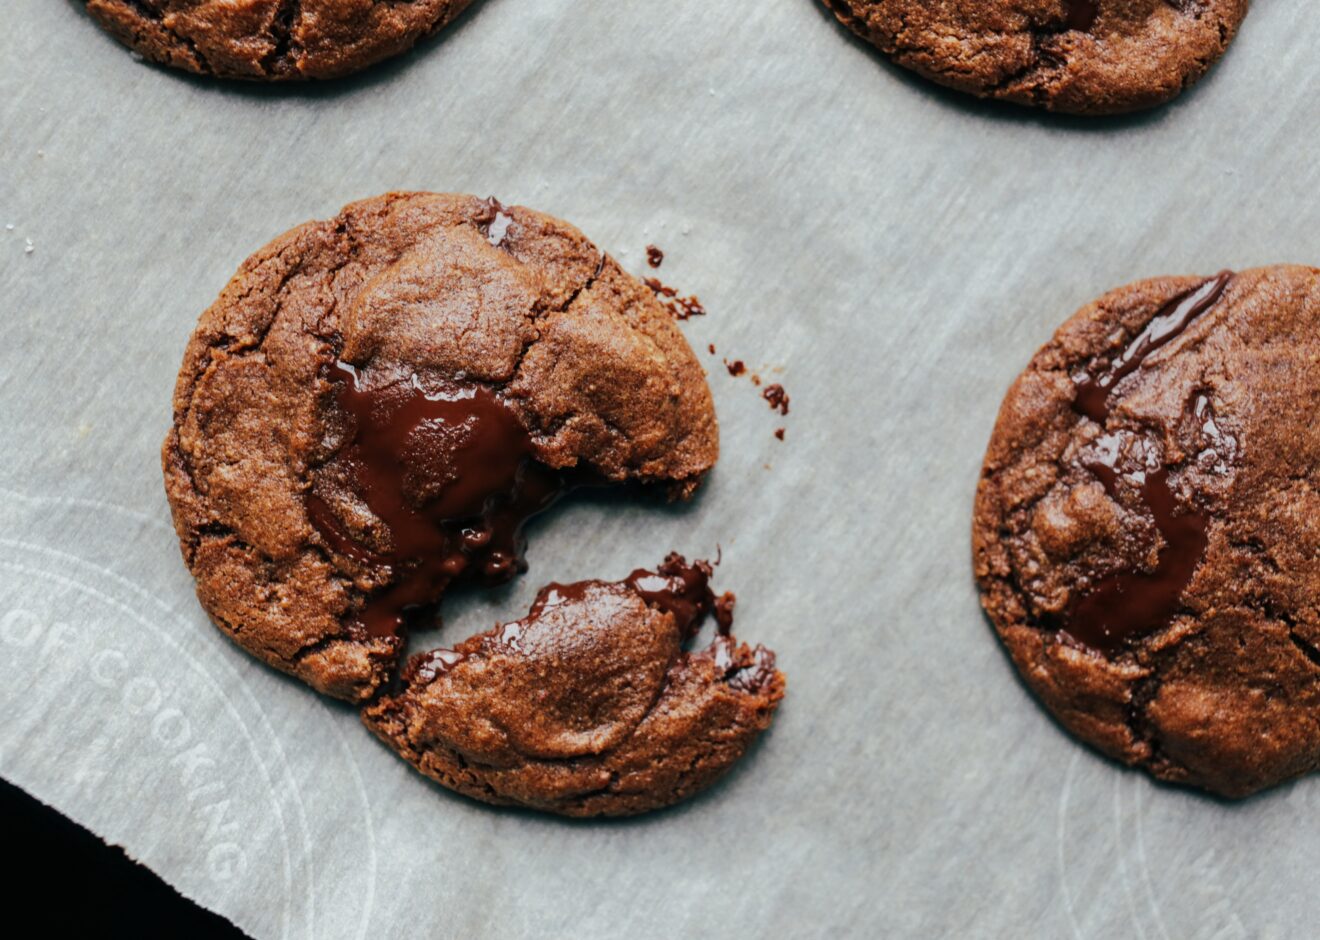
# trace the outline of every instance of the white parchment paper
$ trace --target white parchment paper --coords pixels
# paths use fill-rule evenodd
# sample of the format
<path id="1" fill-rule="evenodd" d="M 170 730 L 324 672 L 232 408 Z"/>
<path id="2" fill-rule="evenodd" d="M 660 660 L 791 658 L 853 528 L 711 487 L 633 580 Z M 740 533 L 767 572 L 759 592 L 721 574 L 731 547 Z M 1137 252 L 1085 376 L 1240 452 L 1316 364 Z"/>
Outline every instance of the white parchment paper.
<path id="1" fill-rule="evenodd" d="M 275 90 L 192 79 L 138 63 L 93 25 L 77 0 L 4 0 L 0 31 L 0 726 L 0 774 L 120 845 L 187 894 L 261 938 L 548 936 L 1292 937 L 1312 935 L 1320 779 L 1308 779 L 1236 806 L 1157 786 L 1072 744 L 1024 692 L 978 611 L 969 565 L 969 511 L 979 464 L 1002 391 L 1060 321 L 1099 292 L 1140 277 L 1320 258 L 1318 20 L 1306 3 L 1258 2 L 1226 60 L 1176 105 L 1137 118 L 1084 122 L 980 105 L 908 77 L 850 38 L 810 0 L 711 3 L 707 0 L 486 0 L 417 54 L 332 86 Z M 777 649 L 791 689 L 774 729 L 739 770 L 713 791 L 675 810 L 628 822 L 578 823 L 485 808 L 433 787 L 369 737 L 352 712 L 255 663 L 207 624 L 170 531 L 157 460 L 175 373 L 193 323 L 246 255 L 292 225 L 393 187 L 489 193 L 569 219 L 639 273 L 648 241 L 667 251 L 662 278 L 701 297 L 711 313 L 684 326 L 709 367 L 723 430 L 723 460 L 701 498 L 686 509 L 571 503 L 532 531 L 531 573 L 507 591 L 450 603 L 437 645 L 521 614 L 541 582 L 621 575 L 672 550 L 724 556 L 717 585 L 739 593 L 737 633 Z M 708 343 L 786 385 L 793 409 L 784 421 L 705 352 Z"/>

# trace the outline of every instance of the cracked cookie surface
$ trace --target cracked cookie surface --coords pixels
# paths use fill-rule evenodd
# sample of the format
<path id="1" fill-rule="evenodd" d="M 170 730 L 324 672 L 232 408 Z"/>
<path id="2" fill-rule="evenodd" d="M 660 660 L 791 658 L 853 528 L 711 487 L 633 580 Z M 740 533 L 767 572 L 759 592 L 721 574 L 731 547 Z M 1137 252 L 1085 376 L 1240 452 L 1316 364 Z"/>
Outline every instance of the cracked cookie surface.
<path id="1" fill-rule="evenodd" d="M 468 576 L 492 584 L 517 573 L 521 522 L 552 501 L 564 477 L 583 473 L 593 481 L 661 484 L 677 497 L 689 496 L 718 457 L 718 429 L 704 373 L 683 337 L 653 294 L 568 224 L 527 209 L 461 195 L 394 193 L 349 205 L 336 219 L 300 225 L 251 256 L 200 320 L 186 350 L 174 397 L 174 420 L 162 450 L 166 489 L 184 556 L 203 606 L 217 625 L 252 654 L 333 696 L 364 702 L 383 684 L 401 651 L 404 616 L 438 600 L 449 581 Z M 454 477 L 453 454 L 498 464 L 486 491 Z M 400 433 L 383 443 L 369 433 L 381 416 Z"/>
<path id="2" fill-rule="evenodd" d="M 772 719 L 786 684 L 769 650 L 738 645 L 730 635 L 732 595 L 716 600 L 708 587 L 711 566 L 672 555 L 655 571 L 638 570 L 621 582 L 592 581 L 544 587 L 527 617 L 472 638 L 453 649 L 421 654 L 408 663 L 402 690 L 363 709 L 363 722 L 415 768 L 450 789 L 495 805 L 516 805 L 572 816 L 631 815 L 670 805 L 709 786 L 739 760 Z M 708 648 L 693 653 L 683 650 L 705 614 L 714 611 L 721 631 Z"/>
<path id="3" fill-rule="evenodd" d="M 1074 114 L 1115 114 L 1146 108 L 1168 101 L 1199 78 L 1227 49 L 1248 9 L 1248 0 L 891 0 L 821 0 L 841 22 L 903 66 L 944 85 L 973 94 Z"/>
<path id="4" fill-rule="evenodd" d="M 1117 289 L 1073 315 L 1035 357 L 1007 394 L 989 445 L 976 498 L 973 533 L 974 563 L 982 604 L 1024 680 L 1067 730 L 1105 753 L 1163 779 L 1237 798 L 1320 767 L 1320 433 L 1320 270 L 1280 265 L 1210 278 L 1160 278 Z"/>
<path id="5" fill-rule="evenodd" d="M 459 15 L 473 0 L 221 0 L 85 0 L 88 12 L 113 36 L 150 60 L 195 73 L 231 78 L 273 81 L 334 78 L 345 75 L 409 50 L 418 40 L 441 29 Z"/>

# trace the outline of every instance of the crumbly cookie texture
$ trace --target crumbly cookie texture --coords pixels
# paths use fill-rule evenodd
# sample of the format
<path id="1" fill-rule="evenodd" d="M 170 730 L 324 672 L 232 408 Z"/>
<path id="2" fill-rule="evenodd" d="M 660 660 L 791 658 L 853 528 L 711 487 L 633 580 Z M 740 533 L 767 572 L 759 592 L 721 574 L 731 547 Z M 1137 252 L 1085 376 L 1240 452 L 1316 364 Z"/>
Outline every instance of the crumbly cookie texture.
<path id="1" fill-rule="evenodd" d="M 1070 318 L 1013 384 L 1002 407 L 985 459 L 975 505 L 973 549 L 982 604 L 1024 680 L 1069 731 L 1107 754 L 1167 780 L 1238 798 L 1320 766 L 1320 435 L 1320 270 L 1281 265 L 1211 278 L 1164 278 L 1140 282 L 1107 294 Z"/>
<path id="2" fill-rule="evenodd" d="M 1170 100 L 1203 75 L 1226 50 L 1248 10 L 1248 0 L 822 0 L 843 24 L 882 50 L 897 63 L 939 83 L 971 94 L 1076 114 L 1114 114 L 1151 107 Z"/>
<path id="3" fill-rule="evenodd" d="M 631 815 L 670 805 L 707 787 L 729 769 L 768 726 L 786 687 L 772 654 L 762 647 L 750 648 L 720 634 L 708 649 L 685 653 L 683 643 L 710 602 L 685 610 L 656 593 L 637 589 L 682 569 L 683 559 L 673 556 L 656 572 L 637 572 L 625 583 L 586 582 L 545 588 L 527 617 L 472 638 L 454 649 L 420 655 L 409 664 L 403 690 L 365 708 L 362 719 L 383 741 L 423 773 L 450 789 L 489 803 L 521 806 L 571 816 Z M 699 578 L 704 592 L 708 565 Z"/>
<path id="4" fill-rule="evenodd" d="M 386 679 L 402 647 L 403 637 L 363 630 L 363 609 L 409 571 L 410 560 L 389 555 L 392 534 L 341 459 L 355 428 L 340 406 L 343 390 L 333 370 L 349 362 L 366 383 L 382 376 L 393 386 L 480 393 L 510 412 L 525 433 L 528 452 L 546 472 L 586 472 L 596 481 L 658 483 L 680 498 L 691 493 L 718 457 L 718 428 L 703 371 L 678 329 L 651 293 L 568 224 L 530 210 L 461 195 L 394 193 L 352 204 L 333 220 L 307 223 L 280 237 L 248 259 L 199 323 L 186 350 L 174 397 L 174 420 L 162 450 L 166 489 L 184 555 L 202 604 L 217 625 L 247 651 L 328 694 L 356 702 L 368 700 Z M 418 501 L 449 482 L 422 457 L 413 466 Z M 322 506 L 330 524 L 313 521 L 308 504 Z M 425 442 L 447 440 L 444 426 Z"/>
<path id="5" fill-rule="evenodd" d="M 445 27 L 472 2 L 466 0 L 195 0 L 86 0 L 87 10 L 109 33 L 148 59 L 194 73 L 231 78 L 270 81 L 335 78 L 407 51 L 420 39 Z"/>

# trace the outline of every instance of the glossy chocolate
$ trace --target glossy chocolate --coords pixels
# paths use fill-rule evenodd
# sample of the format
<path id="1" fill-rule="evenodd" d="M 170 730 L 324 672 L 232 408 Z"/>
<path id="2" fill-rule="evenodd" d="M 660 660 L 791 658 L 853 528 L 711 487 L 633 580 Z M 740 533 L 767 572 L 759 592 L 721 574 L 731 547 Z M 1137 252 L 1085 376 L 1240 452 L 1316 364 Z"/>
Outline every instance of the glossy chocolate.
<path id="1" fill-rule="evenodd" d="M 424 685 L 445 674 L 467 658 L 467 654 L 451 649 L 437 649 L 416 657 L 411 661 L 404 677 L 406 682 Z"/>
<path id="2" fill-rule="evenodd" d="M 414 376 L 365 373 L 338 361 L 328 371 L 335 388 L 335 404 L 351 421 L 352 435 L 334 459 L 345 467 L 354 491 L 386 528 L 385 547 L 368 547 L 351 537 L 328 504 L 318 496 L 308 496 L 307 505 L 313 523 L 331 548 L 365 565 L 391 568 L 390 584 L 368 598 L 356 620 L 372 636 L 397 635 L 409 614 L 435 603 L 452 580 L 463 578 L 496 585 L 525 570 L 523 528 L 528 519 L 551 505 L 566 488 L 561 476 L 533 459 L 530 438 L 511 409 L 486 387 L 426 387 Z"/>
<path id="3" fill-rule="evenodd" d="M 633 589 L 649 604 L 670 613 L 684 636 L 688 637 L 695 633 L 707 612 L 715 611 L 721 632 L 727 634 L 732 622 L 732 601 L 721 606 L 708 584 L 713 570 L 709 562 L 698 560 L 690 564 L 680 555 L 672 552 L 655 572 L 644 569 L 635 570 L 622 582 Z"/>
<path id="4" fill-rule="evenodd" d="M 1088 31 L 1092 28 L 1099 15 L 1099 0 L 1064 0 L 1065 25 L 1068 30 Z"/>
<path id="5" fill-rule="evenodd" d="M 707 612 L 713 612 L 721 633 L 727 633 L 731 627 L 734 596 L 728 593 L 717 598 L 709 586 L 713 566 L 707 561 L 699 560 L 689 563 L 679 554 L 672 552 L 656 570 L 638 569 L 618 584 L 625 585 L 639 594 L 646 603 L 670 613 L 685 638 L 695 633 Z M 591 587 L 608 583 L 597 581 L 585 581 L 568 584 L 552 583 L 541 588 L 528 616 L 535 618 L 548 608 L 583 599 Z"/>
<path id="6" fill-rule="evenodd" d="M 1129 640 L 1149 635 L 1167 626 L 1180 610 L 1182 593 L 1191 581 L 1207 547 L 1209 516 L 1200 510 L 1181 510 L 1168 482 L 1170 473 L 1152 444 L 1127 434 L 1104 434 L 1094 442 L 1094 454 L 1083 465 L 1100 480 L 1111 500 L 1122 503 L 1122 483 L 1135 488 L 1153 521 L 1162 543 L 1154 570 L 1118 571 L 1098 580 L 1086 593 L 1076 595 L 1069 607 L 1061 635 L 1110 656 L 1122 651 Z M 1227 271 L 1170 301 L 1105 370 L 1077 377 L 1074 410 L 1102 425 L 1109 418 L 1112 389 L 1126 376 L 1139 369 L 1150 355 L 1185 331 L 1194 321 L 1214 307 L 1233 276 Z M 1218 426 L 1209 395 L 1198 393 L 1190 407 L 1206 444 L 1201 456 L 1209 456 L 1218 468 L 1236 453 L 1236 442 Z"/>
<path id="7" fill-rule="evenodd" d="M 1168 625 L 1179 610 L 1181 594 L 1191 580 L 1208 545 L 1208 514 L 1181 511 L 1169 485 L 1169 468 L 1161 466 L 1123 470 L 1123 444 L 1117 437 L 1107 436 L 1099 441 L 1098 456 L 1084 465 L 1096 475 L 1113 501 L 1120 501 L 1120 479 L 1135 487 L 1148 511 L 1163 542 L 1156 567 L 1150 571 L 1120 571 L 1104 577 L 1071 604 L 1064 633 L 1073 640 L 1110 655 L 1120 652 L 1128 639 L 1149 635 Z"/>
<path id="8" fill-rule="evenodd" d="M 1194 289 L 1179 295 L 1165 305 L 1142 331 L 1137 335 L 1108 367 L 1098 372 L 1085 374 L 1076 379 L 1076 391 L 1073 406 L 1076 411 L 1102 424 L 1109 415 L 1109 397 L 1122 379 L 1141 368 L 1146 359 L 1163 346 L 1174 340 L 1217 303 L 1232 278 L 1232 272 L 1225 271 Z"/>
<path id="9" fill-rule="evenodd" d="M 499 643 L 517 649 L 524 626 L 555 607 L 583 601 L 593 588 L 624 586 L 636 592 L 647 604 L 670 614 L 684 640 L 690 639 L 698 630 L 704 617 L 709 613 L 714 616 L 718 629 L 718 641 L 729 645 L 728 635 L 732 625 L 735 596 L 728 592 L 716 598 L 708 583 L 713 571 L 710 562 L 699 560 L 689 563 L 679 554 L 672 552 L 656 570 L 637 569 L 622 581 L 613 583 L 591 580 L 564 584 L 551 582 L 540 590 L 526 618 L 505 624 L 500 634 Z M 426 684 L 443 675 L 467 658 L 468 654 L 452 649 L 438 649 L 412 658 L 404 677 L 407 683 Z M 774 657 L 770 655 L 767 675 L 774 675 Z"/>

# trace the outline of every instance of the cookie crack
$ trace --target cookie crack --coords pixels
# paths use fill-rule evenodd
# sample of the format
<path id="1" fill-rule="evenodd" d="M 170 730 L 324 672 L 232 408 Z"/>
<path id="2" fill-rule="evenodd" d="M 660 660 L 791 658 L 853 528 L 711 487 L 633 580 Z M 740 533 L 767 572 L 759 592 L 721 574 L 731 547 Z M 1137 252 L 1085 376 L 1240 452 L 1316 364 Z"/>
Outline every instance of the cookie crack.
<path id="1" fill-rule="evenodd" d="M 532 326 L 534 335 L 523 343 L 512 365 L 509 379 L 496 385 L 502 391 L 515 382 L 521 371 L 526 358 L 541 338 L 536 322 L 544 317 L 558 313 L 564 313 L 571 309 L 581 295 L 590 290 L 603 274 L 608 258 L 606 252 L 600 252 L 595 272 L 588 277 L 561 303 L 555 306 L 534 308 L 526 317 L 528 324 Z"/>
<path id="2" fill-rule="evenodd" d="M 193 492 L 200 492 L 191 456 L 183 450 L 177 429 L 185 426 L 191 414 L 201 380 L 217 361 L 217 353 L 223 353 L 226 359 L 240 360 L 263 355 L 266 340 L 284 312 L 286 300 L 285 291 L 290 282 L 305 269 L 302 257 L 283 271 L 270 295 L 275 308 L 259 330 L 247 336 L 237 336 L 221 330 L 217 339 L 207 344 L 207 355 L 194 372 L 190 383 L 186 406 L 176 415 L 171 434 L 171 451 Z M 356 248 L 342 220 L 333 231 L 348 243 L 343 257 L 327 270 L 326 276 L 329 283 L 353 260 Z M 332 291 L 329 305 L 316 324 L 316 335 L 322 338 L 323 320 L 336 309 L 337 301 Z M 298 247 L 295 241 L 282 247 L 270 260 L 278 263 Z M 240 293 L 231 303 L 236 306 L 242 306 L 258 288 L 254 285 Z M 304 490 L 310 486 L 311 467 L 306 467 L 297 479 Z M 265 553 L 253 548 L 265 557 Z"/>
<path id="3" fill-rule="evenodd" d="M 1158 764 L 1171 764 L 1162 751 L 1157 728 L 1149 716 L 1149 706 L 1158 694 L 1164 680 L 1159 665 L 1151 664 L 1151 671 L 1147 676 L 1133 681 L 1130 687 L 1129 699 L 1124 709 L 1124 720 L 1133 743 L 1134 757 L 1130 762 L 1133 766 L 1152 767 Z"/>
<path id="4" fill-rule="evenodd" d="M 1286 629 L 1289 641 L 1314 669 L 1320 670 L 1320 649 L 1299 633 L 1297 619 L 1291 614 L 1279 608 L 1270 598 L 1247 598 L 1247 605 L 1257 610 L 1262 616 Z"/>
<path id="5" fill-rule="evenodd" d="M 240 551 L 259 556 L 268 562 L 266 575 L 262 580 L 265 591 L 275 590 L 283 579 L 271 575 L 271 566 L 278 571 L 283 565 L 249 543 L 233 529 L 221 522 L 215 520 L 197 528 L 193 544 L 195 550 L 205 538 L 228 542 Z M 356 639 L 350 632 L 328 634 L 311 641 L 290 654 L 284 654 L 264 643 L 259 648 L 270 656 L 291 666 L 296 666 L 308 656 L 325 649 L 337 642 L 351 642 Z M 246 632 L 241 624 L 208 609 L 208 615 L 236 637 Z M 337 571 L 332 571 L 330 577 L 336 580 L 347 593 L 360 597 L 363 593 L 353 585 L 351 579 Z M 311 542 L 304 550 L 319 556 L 330 568 L 334 567 L 324 547 Z M 379 656 L 373 653 L 373 658 L 393 658 Z"/>
<path id="6" fill-rule="evenodd" d="M 1298 650 L 1316 669 L 1320 671 L 1320 650 L 1300 635 L 1291 621 L 1284 621 L 1288 627 L 1288 637 Z"/>
<path id="7" fill-rule="evenodd" d="M 295 36 L 296 27 L 300 24 L 302 16 L 302 0 L 280 0 L 280 4 L 272 18 L 268 31 L 272 48 L 261 60 L 261 70 L 267 74 L 273 74 L 287 69 L 295 72 L 294 57 L 300 48 Z"/>

